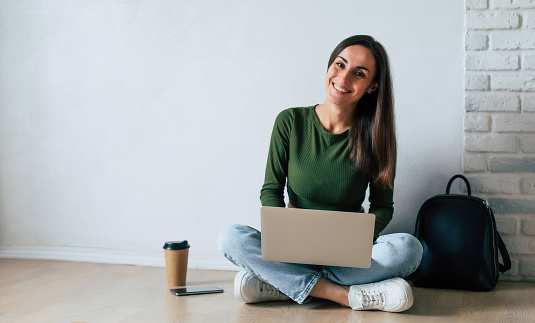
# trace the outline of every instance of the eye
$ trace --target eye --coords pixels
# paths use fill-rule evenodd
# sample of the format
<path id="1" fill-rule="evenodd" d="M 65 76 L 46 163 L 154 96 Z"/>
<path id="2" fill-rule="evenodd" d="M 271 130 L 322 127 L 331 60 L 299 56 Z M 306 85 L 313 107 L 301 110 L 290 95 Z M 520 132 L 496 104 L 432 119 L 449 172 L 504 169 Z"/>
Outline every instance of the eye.
<path id="1" fill-rule="evenodd" d="M 360 71 L 356 71 L 354 74 L 357 76 L 361 77 L 365 77 L 365 74 L 364 73 Z"/>
<path id="2" fill-rule="evenodd" d="M 340 68 L 344 68 L 344 64 L 340 62 L 336 62 L 336 65 L 340 67 Z"/>

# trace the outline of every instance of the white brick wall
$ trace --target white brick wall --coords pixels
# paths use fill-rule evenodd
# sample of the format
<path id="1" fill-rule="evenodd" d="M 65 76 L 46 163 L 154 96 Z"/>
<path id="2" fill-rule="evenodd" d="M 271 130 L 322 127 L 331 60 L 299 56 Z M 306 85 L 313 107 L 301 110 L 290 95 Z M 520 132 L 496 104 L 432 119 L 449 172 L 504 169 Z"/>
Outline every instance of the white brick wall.
<path id="1" fill-rule="evenodd" d="M 535 91 L 535 74 L 531 74 L 523 75 L 519 74 L 515 75 L 505 74 L 500 75 L 496 75 L 491 77 L 491 88 L 494 90 L 517 91 Z"/>
<path id="2" fill-rule="evenodd" d="M 485 155 L 480 154 L 466 153 L 464 155 L 464 162 L 463 160 L 464 168 L 465 172 L 478 172 L 487 171 L 488 167 L 487 168 L 488 161 Z"/>
<path id="3" fill-rule="evenodd" d="M 535 70 L 535 55 L 524 55 L 522 58 L 522 68 L 526 70 Z"/>
<path id="4" fill-rule="evenodd" d="M 527 14 L 524 19 L 525 19 L 525 24 L 526 28 L 535 28 L 535 14 Z"/>
<path id="5" fill-rule="evenodd" d="M 465 98 L 465 105 L 466 111 L 487 111 L 491 112 L 493 111 L 514 112 L 519 111 L 520 107 L 520 99 L 518 95 L 514 95 L 507 93 L 490 93 L 481 92 L 477 93 L 466 93 Z"/>
<path id="6" fill-rule="evenodd" d="M 491 118 L 492 117 L 483 115 L 477 114 L 467 114 L 465 117 L 465 131 L 470 132 L 486 132 L 490 131 L 491 123 Z"/>
<path id="7" fill-rule="evenodd" d="M 465 143 L 464 170 L 472 185 L 472 195 L 487 198 L 496 214 L 497 226 L 509 250 L 514 267 L 500 278 L 510 280 L 535 281 L 535 0 L 466 0 L 465 61 Z"/>
<path id="8" fill-rule="evenodd" d="M 522 97 L 522 111 L 525 112 L 535 112 L 535 95 L 531 96 L 532 95 L 527 95 Z"/>
<path id="9" fill-rule="evenodd" d="M 535 115 L 530 115 L 514 114 L 516 115 L 508 114 L 503 115 L 499 115 L 494 118 L 495 130 L 497 132 L 522 132 L 535 133 Z"/>
<path id="10" fill-rule="evenodd" d="M 488 36 L 480 33 L 470 32 L 466 34 L 465 41 L 465 49 L 468 50 L 483 50 L 488 49 L 489 45 L 489 40 Z"/>
<path id="11" fill-rule="evenodd" d="M 466 134 L 465 141 L 465 150 L 469 152 L 482 152 L 486 153 L 490 152 L 499 153 L 514 153 L 518 152 L 518 138 L 514 136 L 490 135 L 476 135 Z"/>
<path id="12" fill-rule="evenodd" d="M 526 49 L 531 49 L 535 48 L 535 40 L 533 37 L 533 30 L 529 29 L 526 30 L 516 31 L 500 32 L 490 35 L 492 45 L 491 47 L 492 49 L 501 50 Z"/>
<path id="13" fill-rule="evenodd" d="M 465 78 L 465 86 L 466 90 L 476 90 L 485 91 L 490 89 L 490 75 L 479 74 L 477 75 L 466 75 Z"/>
<path id="14" fill-rule="evenodd" d="M 532 0 L 491 0 L 491 4 L 492 4 L 491 8 L 498 8 L 517 9 L 528 8 L 535 9 L 535 2 Z"/>
<path id="15" fill-rule="evenodd" d="M 520 190 L 519 179 L 514 177 L 504 175 L 492 177 L 487 176 L 484 174 L 476 176 L 471 176 L 468 178 L 470 182 L 472 190 L 475 192 L 483 193 L 502 194 L 519 194 Z"/>
<path id="16" fill-rule="evenodd" d="M 491 53 L 477 52 L 477 54 L 466 55 L 466 69 L 472 71 L 515 70 L 519 69 L 519 59 L 518 55 L 514 55 L 498 53 Z"/>
<path id="17" fill-rule="evenodd" d="M 488 5 L 487 0 L 467 0 L 466 3 L 467 8 L 472 9 L 487 9 L 488 7 Z"/>
<path id="18" fill-rule="evenodd" d="M 535 194 L 535 177 L 530 177 L 532 178 L 523 178 L 521 182 L 521 190 L 523 194 Z"/>
<path id="19" fill-rule="evenodd" d="M 520 25 L 520 17 L 517 13 L 504 11 L 505 12 L 500 12 L 493 10 L 475 10 L 467 12 L 467 25 L 468 29 L 474 30 L 483 29 L 507 29 L 518 28 Z"/>
<path id="20" fill-rule="evenodd" d="M 520 137 L 520 144 L 522 152 L 527 153 L 535 153 L 535 136 L 531 135 L 529 136 L 524 136 Z"/>

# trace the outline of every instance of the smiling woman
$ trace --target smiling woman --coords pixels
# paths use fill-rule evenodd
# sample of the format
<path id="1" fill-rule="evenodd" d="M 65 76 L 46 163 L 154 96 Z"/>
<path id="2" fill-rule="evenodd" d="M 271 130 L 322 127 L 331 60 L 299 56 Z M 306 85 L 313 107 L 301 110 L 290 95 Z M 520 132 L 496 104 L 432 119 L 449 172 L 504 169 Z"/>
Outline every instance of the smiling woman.
<path id="1" fill-rule="evenodd" d="M 327 92 L 328 96 L 326 102 L 330 100 L 329 89 L 334 88 L 334 80 L 342 80 L 354 85 L 356 94 L 353 99 L 344 110 L 353 112 L 352 118 L 345 118 L 351 121 L 350 128 L 350 159 L 356 168 L 362 169 L 375 179 L 380 186 L 388 186 L 392 188 L 397 156 L 393 104 L 393 90 L 388 56 L 384 47 L 370 36 L 358 35 L 347 38 L 338 45 L 332 53 L 328 63 Z M 329 78 L 335 74 L 338 78 Z M 335 101 L 330 103 L 336 105 Z"/>
<path id="2" fill-rule="evenodd" d="M 393 217 L 393 185 L 396 162 L 396 146 L 391 79 L 388 58 L 382 45 L 369 36 L 352 36 L 341 42 L 331 54 L 326 79 L 326 98 L 324 103 L 308 107 L 286 109 L 279 114 L 275 121 L 269 150 L 264 183 L 261 190 L 262 206 L 284 207 L 284 189 L 286 185 L 289 199 L 288 207 L 353 212 L 362 212 L 362 204 L 369 188 L 370 212 L 376 216 L 371 268 L 352 268 L 263 261 L 261 257 L 261 233 L 255 229 L 244 225 L 230 225 L 219 234 L 219 247 L 224 256 L 244 270 L 235 277 L 235 297 L 244 303 L 291 299 L 301 304 L 313 297 L 328 299 L 355 310 L 376 309 L 393 312 L 405 311 L 413 305 L 412 287 L 403 279 L 417 269 L 422 256 L 422 246 L 416 238 L 405 233 L 378 236 Z"/>
<path id="3" fill-rule="evenodd" d="M 327 99 L 330 103 L 340 105 L 354 105 L 366 93 L 371 94 L 377 87 L 377 82 L 374 82 L 375 72 L 375 60 L 372 54 L 366 47 L 359 45 L 354 45 L 345 48 L 336 58 L 334 63 L 329 67 L 327 77 Z"/>

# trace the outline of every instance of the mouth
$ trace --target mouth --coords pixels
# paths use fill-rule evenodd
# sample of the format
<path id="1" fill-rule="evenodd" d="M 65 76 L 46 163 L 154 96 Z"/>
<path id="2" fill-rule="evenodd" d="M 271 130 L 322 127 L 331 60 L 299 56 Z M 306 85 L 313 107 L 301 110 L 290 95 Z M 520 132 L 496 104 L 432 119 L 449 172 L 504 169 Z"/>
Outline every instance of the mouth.
<path id="1" fill-rule="evenodd" d="M 342 93 L 349 93 L 352 92 L 348 90 L 335 84 L 336 83 L 332 83 L 332 84 L 336 90 Z"/>

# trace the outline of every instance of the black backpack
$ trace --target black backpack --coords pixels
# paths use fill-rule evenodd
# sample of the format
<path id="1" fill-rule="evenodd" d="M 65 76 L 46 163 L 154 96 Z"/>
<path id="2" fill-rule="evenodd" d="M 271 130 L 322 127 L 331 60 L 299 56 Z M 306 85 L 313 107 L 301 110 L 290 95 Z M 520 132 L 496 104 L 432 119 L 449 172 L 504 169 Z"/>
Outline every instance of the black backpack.
<path id="1" fill-rule="evenodd" d="M 423 257 L 420 265 L 411 278 L 414 286 L 468 290 L 488 291 L 494 288 L 498 281 L 499 272 L 505 272 L 511 268 L 511 262 L 506 248 L 496 228 L 493 212 L 486 200 L 472 196 L 469 182 L 463 175 L 454 175 L 447 184 L 446 194 L 438 195 L 430 198 L 420 208 L 416 222 L 415 236 L 419 239 L 423 247 Z M 466 184 L 468 195 L 449 194 L 451 184 L 457 178 L 462 178 Z M 498 250 L 502 257 L 504 265 L 498 263 Z"/>

